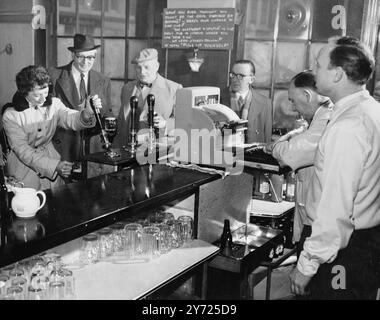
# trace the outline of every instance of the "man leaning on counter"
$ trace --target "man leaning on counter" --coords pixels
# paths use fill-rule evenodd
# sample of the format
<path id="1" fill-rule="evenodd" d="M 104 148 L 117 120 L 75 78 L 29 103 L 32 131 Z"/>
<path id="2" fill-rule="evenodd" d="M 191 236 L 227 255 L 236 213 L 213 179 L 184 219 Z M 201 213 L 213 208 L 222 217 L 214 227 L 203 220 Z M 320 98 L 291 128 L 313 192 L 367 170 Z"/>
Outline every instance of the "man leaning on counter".
<path id="1" fill-rule="evenodd" d="M 263 150 L 271 155 L 278 160 L 280 164 L 290 166 L 294 171 L 297 170 L 296 179 L 296 190 L 293 235 L 293 241 L 298 244 L 298 256 L 302 248 L 305 237 L 309 236 L 311 232 L 310 228 L 311 222 L 305 209 L 306 196 L 313 170 L 313 163 L 318 143 L 327 125 L 333 106 L 331 100 L 324 96 L 318 94 L 316 90 L 315 77 L 311 71 L 305 71 L 294 76 L 291 80 L 288 92 L 289 99 L 296 110 L 310 124 L 307 130 L 302 127 L 294 130 L 281 137 L 276 141 L 266 145 Z"/>
<path id="2" fill-rule="evenodd" d="M 364 87 L 371 77 L 375 66 L 375 61 L 371 52 L 365 45 L 354 39 L 338 39 L 322 48 L 318 55 L 315 72 L 317 89 L 320 94 L 330 97 L 334 104 L 334 110 L 318 145 L 314 162 L 314 172 L 311 180 L 306 203 L 307 214 L 312 218 L 312 235 L 306 239 L 296 267 L 291 274 L 291 290 L 300 296 L 309 293 L 309 299 L 375 299 L 380 286 L 380 204 L 378 200 L 380 196 L 380 105 Z"/>

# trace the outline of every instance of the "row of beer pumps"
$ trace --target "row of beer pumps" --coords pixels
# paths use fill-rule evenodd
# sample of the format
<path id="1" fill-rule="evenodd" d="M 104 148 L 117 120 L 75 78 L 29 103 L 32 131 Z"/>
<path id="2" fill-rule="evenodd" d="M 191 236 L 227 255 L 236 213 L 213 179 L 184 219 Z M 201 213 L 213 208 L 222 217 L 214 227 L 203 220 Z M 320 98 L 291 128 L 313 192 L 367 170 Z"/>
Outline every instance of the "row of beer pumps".
<path id="1" fill-rule="evenodd" d="M 147 97 L 148 113 L 147 117 L 148 121 L 148 143 L 149 151 L 153 151 L 156 146 L 156 142 L 159 138 L 159 129 L 154 127 L 154 118 L 155 114 L 154 110 L 155 102 L 155 96 L 152 94 L 148 94 Z M 130 99 L 130 107 L 131 111 L 130 124 L 130 149 L 129 151 L 133 154 L 135 154 L 138 143 L 137 137 L 136 118 L 136 111 L 138 107 L 138 97 L 133 95 Z"/>
<path id="2" fill-rule="evenodd" d="M 199 163 L 209 165 L 216 165 L 219 159 L 215 158 L 220 154 L 216 151 L 222 150 L 228 153 L 228 150 L 234 147 L 245 148 L 244 140 L 247 127 L 247 121 L 240 119 L 238 115 L 230 108 L 219 103 L 220 99 L 220 89 L 216 87 L 206 87 L 191 87 L 178 89 L 176 96 L 176 110 L 175 129 L 181 130 L 187 134 L 188 139 L 179 139 L 178 143 L 178 147 L 182 152 L 178 155 L 174 154 L 174 160 L 186 163 Z M 133 156 L 135 156 L 140 140 L 144 135 L 139 136 L 138 132 L 139 128 L 138 123 L 140 115 L 137 111 L 139 107 L 139 100 L 137 96 L 130 97 L 130 122 L 127 134 L 129 144 L 124 148 Z M 160 129 L 154 127 L 155 107 L 155 96 L 152 94 L 148 94 L 146 99 L 147 103 L 147 116 L 148 128 L 147 132 L 144 136 L 146 151 L 151 154 L 155 152 L 158 145 Z M 96 120 L 101 130 L 100 135 L 106 150 L 106 155 L 111 157 L 119 155 L 116 150 L 111 150 L 111 144 L 107 136 L 109 132 L 106 121 L 104 129 L 100 119 L 99 111 L 94 108 L 95 112 Z M 193 130 L 197 132 L 209 132 L 208 141 L 210 145 L 207 148 L 199 145 L 199 138 L 193 136 Z"/>
<path id="3" fill-rule="evenodd" d="M 152 94 L 148 94 L 147 99 L 148 110 L 147 114 L 148 126 L 148 143 L 149 151 L 155 150 L 156 142 L 159 138 L 159 128 L 154 128 L 154 118 L 155 114 L 154 110 L 155 102 L 155 96 Z M 128 151 L 133 155 L 135 154 L 137 149 L 138 143 L 137 135 L 138 131 L 136 125 L 136 117 L 138 106 L 138 97 L 133 95 L 130 99 L 130 108 L 131 112 L 129 133 L 130 141 Z M 100 110 L 94 106 L 92 99 L 90 99 L 90 104 L 92 109 L 93 109 L 96 121 L 100 129 L 100 134 L 101 140 L 106 150 L 106 154 L 111 157 L 119 156 L 118 154 L 111 150 L 111 143 L 108 138 L 107 133 L 108 129 L 103 126 L 100 116 Z"/>

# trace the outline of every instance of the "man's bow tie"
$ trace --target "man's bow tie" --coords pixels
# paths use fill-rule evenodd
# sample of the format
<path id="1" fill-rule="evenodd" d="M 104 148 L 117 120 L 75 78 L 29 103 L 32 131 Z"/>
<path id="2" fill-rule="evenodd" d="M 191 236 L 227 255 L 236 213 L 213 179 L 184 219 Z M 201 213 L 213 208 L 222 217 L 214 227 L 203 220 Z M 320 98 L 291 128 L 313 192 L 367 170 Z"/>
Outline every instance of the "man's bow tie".
<path id="1" fill-rule="evenodd" d="M 150 83 L 150 84 L 139 81 L 138 84 L 138 85 L 140 88 L 141 89 L 142 89 L 146 86 L 150 88 L 152 87 L 152 83 Z"/>

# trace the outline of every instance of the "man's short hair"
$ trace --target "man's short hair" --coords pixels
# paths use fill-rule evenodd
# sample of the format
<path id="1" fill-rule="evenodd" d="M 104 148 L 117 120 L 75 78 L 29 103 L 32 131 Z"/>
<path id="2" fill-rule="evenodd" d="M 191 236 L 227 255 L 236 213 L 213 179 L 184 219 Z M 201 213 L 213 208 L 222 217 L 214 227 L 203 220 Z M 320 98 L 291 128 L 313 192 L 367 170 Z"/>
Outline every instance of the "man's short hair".
<path id="1" fill-rule="evenodd" d="M 330 53 L 330 66 L 335 67 L 342 67 L 349 79 L 353 82 L 359 85 L 364 85 L 371 77 L 375 68 L 375 61 L 373 55 L 368 47 L 357 39 L 352 37 L 342 37 L 334 40 L 335 48 Z"/>
<path id="2" fill-rule="evenodd" d="M 347 45 L 360 46 L 360 40 L 357 38 L 350 36 L 333 36 L 328 39 L 328 43 L 330 44 L 337 45 Z"/>
<path id="3" fill-rule="evenodd" d="M 251 72 L 254 76 L 255 74 L 255 67 L 254 63 L 250 60 L 246 59 L 239 59 L 241 60 L 237 60 L 234 64 L 234 65 L 239 64 L 246 64 L 250 65 L 251 69 Z"/>
<path id="4" fill-rule="evenodd" d="M 316 91 L 316 82 L 315 77 L 311 70 L 308 70 L 300 72 L 291 79 L 291 83 L 293 83 L 296 88 L 309 88 L 315 91 Z"/>

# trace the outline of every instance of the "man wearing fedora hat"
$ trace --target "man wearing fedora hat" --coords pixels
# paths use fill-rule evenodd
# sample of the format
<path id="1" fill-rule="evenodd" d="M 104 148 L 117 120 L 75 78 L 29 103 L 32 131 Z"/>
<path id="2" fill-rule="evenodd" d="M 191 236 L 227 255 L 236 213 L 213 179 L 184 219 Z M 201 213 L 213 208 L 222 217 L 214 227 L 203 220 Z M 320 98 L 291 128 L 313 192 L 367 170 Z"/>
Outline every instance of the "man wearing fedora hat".
<path id="1" fill-rule="evenodd" d="M 114 145 L 119 147 L 128 145 L 130 138 L 130 98 L 134 96 L 138 97 L 138 108 L 136 111 L 136 116 L 137 122 L 136 126 L 137 130 L 147 128 L 147 98 L 148 94 L 153 94 L 155 98 L 155 104 L 154 108 L 155 112 L 154 120 L 154 126 L 160 130 L 160 137 L 168 135 L 174 130 L 174 109 L 176 93 L 177 89 L 182 88 L 182 85 L 162 77 L 158 72 L 159 66 L 157 49 L 151 48 L 145 48 L 138 53 L 131 62 L 135 65 L 136 76 L 136 80 L 129 82 L 123 86 L 121 94 L 121 106 L 118 119 L 118 132 L 114 140 Z"/>
<path id="2" fill-rule="evenodd" d="M 92 70 L 96 59 L 97 49 L 101 45 L 95 45 L 94 39 L 90 35 L 76 34 L 74 37 L 73 46 L 67 48 L 72 52 L 72 61 L 67 65 L 55 68 L 49 70 L 52 80 L 53 94 L 60 99 L 69 108 L 79 110 L 84 109 L 84 102 L 87 96 L 97 95 L 101 99 L 102 107 L 100 110 L 101 118 L 112 115 L 111 94 L 111 82 L 109 78 L 94 70 Z M 85 130 L 82 133 L 64 129 L 57 130 L 53 140 L 55 147 L 61 155 L 63 160 L 81 162 L 84 154 L 102 151 L 103 147 L 99 134 L 99 128 L 97 125 L 95 129 Z M 100 164 L 90 163 L 88 167 L 88 174 L 83 166 L 79 176 L 82 177 L 90 177 L 109 172 L 109 167 Z"/>

